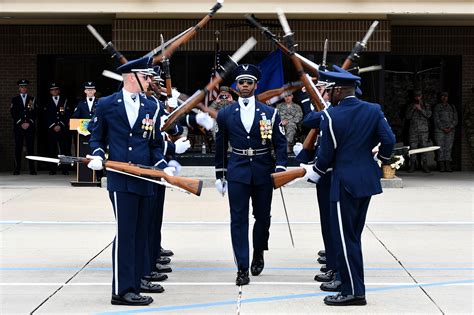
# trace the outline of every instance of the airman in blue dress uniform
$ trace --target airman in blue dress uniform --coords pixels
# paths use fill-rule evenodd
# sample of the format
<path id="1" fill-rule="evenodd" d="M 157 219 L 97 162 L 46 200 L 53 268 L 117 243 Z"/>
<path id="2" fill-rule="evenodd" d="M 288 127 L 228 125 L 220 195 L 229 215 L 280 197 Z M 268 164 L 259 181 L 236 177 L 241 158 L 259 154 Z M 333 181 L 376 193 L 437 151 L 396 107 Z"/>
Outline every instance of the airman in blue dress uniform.
<path id="1" fill-rule="evenodd" d="M 98 100 L 95 96 L 96 91 L 96 87 L 94 81 L 88 81 L 84 83 L 84 93 L 86 94 L 86 98 L 78 102 L 73 114 L 72 113 L 72 118 L 90 119 L 92 118 L 96 108 Z"/>
<path id="2" fill-rule="evenodd" d="M 32 156 L 34 153 L 34 144 L 36 127 L 37 106 L 35 97 L 28 94 L 28 88 L 29 81 L 25 79 L 17 80 L 17 84 L 19 88 L 19 94 L 12 98 L 10 110 L 13 121 L 13 126 L 15 145 L 15 158 L 14 175 L 19 175 L 21 170 L 21 158 L 24 140 L 26 142 L 27 154 Z M 31 175 L 36 175 L 35 165 L 33 160 L 29 160 L 29 171 Z"/>
<path id="3" fill-rule="evenodd" d="M 330 99 L 334 107 L 324 111 L 325 116 L 321 123 L 322 134 L 320 147 L 315 165 L 302 165 L 307 171 L 305 176 L 315 183 L 332 167 L 332 178 L 330 190 L 331 224 L 336 250 L 336 267 L 342 282 L 339 294 L 325 297 L 324 302 L 329 305 L 366 305 L 361 242 L 361 237 L 371 196 L 382 192 L 380 181 L 381 171 L 372 155 L 372 149 L 380 142 L 380 146 L 377 158 L 385 163 L 389 160 L 395 143 L 395 137 L 383 114 L 380 105 L 359 100 L 355 95 L 356 81 L 361 79 L 349 73 L 329 72 L 321 72 L 320 78 L 336 84 L 330 88 Z"/>
<path id="4" fill-rule="evenodd" d="M 145 57 L 127 63 L 121 66 L 117 70 L 122 73 L 124 85 L 122 90 L 99 100 L 93 122 L 90 144 L 92 152 L 91 161 L 88 165 L 91 169 L 100 170 L 108 145 L 109 159 L 116 161 L 147 165 L 153 165 L 166 170 L 167 164 L 164 158 L 161 138 L 159 132 L 159 125 L 154 124 L 159 121 L 157 105 L 147 99 L 141 94 L 146 88 L 150 81 L 150 71 L 151 59 Z M 154 191 L 153 183 L 122 174 L 109 171 L 107 184 L 116 219 L 117 229 L 114 241 L 112 257 L 113 267 L 112 298 L 111 303 L 122 305 L 149 305 L 153 300 L 150 296 L 140 296 L 140 292 L 159 293 L 165 291 L 162 287 L 141 279 L 149 273 L 148 250 L 147 245 Z"/>
<path id="5" fill-rule="evenodd" d="M 47 98 L 45 105 L 47 125 L 48 125 L 48 141 L 49 155 L 54 158 L 56 158 L 58 154 L 70 155 L 70 143 L 69 121 L 72 110 L 70 108 L 66 98 L 60 95 L 60 85 L 53 81 L 50 85 L 49 89 L 51 97 Z M 55 175 L 58 166 L 50 163 L 50 175 Z M 61 165 L 63 175 L 69 175 L 68 166 L 64 165 Z"/>
<path id="6" fill-rule="evenodd" d="M 252 200 L 253 215 L 256 220 L 253 229 L 253 257 L 251 267 L 252 276 L 260 275 L 264 267 L 263 251 L 268 249 L 271 204 L 273 191 L 270 174 L 276 171 L 285 171 L 287 163 L 287 143 L 283 128 L 280 124 L 281 120 L 275 109 L 255 100 L 254 93 L 257 87 L 257 82 L 261 75 L 260 71 L 255 65 L 243 64 L 236 68 L 234 74 L 240 96 L 237 102 L 232 103 L 220 110 L 217 117 L 216 152 L 215 160 L 216 174 L 216 189 L 224 195 L 228 187 L 231 218 L 231 235 L 234 254 L 238 270 L 236 281 L 236 285 L 244 285 L 249 283 L 249 252 L 248 229 L 249 200 Z M 232 148 L 229 160 L 227 156 L 228 142 Z M 275 159 L 272 155 L 272 146 L 275 153 Z"/>

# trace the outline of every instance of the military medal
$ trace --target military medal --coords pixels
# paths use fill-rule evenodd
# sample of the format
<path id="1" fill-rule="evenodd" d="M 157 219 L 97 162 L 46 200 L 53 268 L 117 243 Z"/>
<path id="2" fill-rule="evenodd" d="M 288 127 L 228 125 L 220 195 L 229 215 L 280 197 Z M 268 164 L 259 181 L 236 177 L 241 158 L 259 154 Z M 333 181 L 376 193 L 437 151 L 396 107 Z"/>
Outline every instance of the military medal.
<path id="1" fill-rule="evenodd" d="M 148 135 L 148 131 L 150 131 L 150 133 L 153 129 L 153 119 L 150 119 L 150 115 L 148 114 L 146 114 L 145 118 L 143 118 L 142 122 L 142 126 L 140 127 L 144 130 L 143 137 L 144 138 L 146 138 Z"/>
<path id="2" fill-rule="evenodd" d="M 271 140 L 272 134 L 272 126 L 271 121 L 267 119 L 265 113 L 263 113 L 261 114 L 262 118 L 259 122 L 259 127 L 261 135 L 262 141 L 262 145 L 265 145 L 266 143 L 266 139 Z"/>

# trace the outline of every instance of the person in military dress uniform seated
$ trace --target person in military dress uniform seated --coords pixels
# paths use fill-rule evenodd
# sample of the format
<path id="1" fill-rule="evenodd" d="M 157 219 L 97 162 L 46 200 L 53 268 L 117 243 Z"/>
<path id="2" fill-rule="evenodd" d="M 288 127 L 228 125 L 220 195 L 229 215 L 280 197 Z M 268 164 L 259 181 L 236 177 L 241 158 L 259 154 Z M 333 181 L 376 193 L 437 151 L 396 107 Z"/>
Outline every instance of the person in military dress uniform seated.
<path id="1" fill-rule="evenodd" d="M 21 170 L 21 161 L 24 140 L 26 143 L 27 155 L 34 155 L 34 145 L 36 125 L 36 118 L 37 114 L 36 101 L 35 97 L 28 94 L 28 87 L 29 81 L 25 79 L 17 80 L 17 84 L 19 88 L 19 94 L 11 99 L 11 114 L 13 121 L 13 128 L 15 144 L 15 156 L 14 175 L 19 175 Z M 36 175 L 35 165 L 33 160 L 29 160 L 29 171 L 31 175 Z"/>
<path id="2" fill-rule="evenodd" d="M 158 109 L 156 103 L 150 101 L 142 94 L 150 83 L 151 59 L 145 57 L 140 59 L 130 61 L 116 69 L 123 75 L 123 89 L 99 100 L 93 120 L 92 132 L 90 143 L 92 154 L 88 167 L 95 170 L 100 170 L 108 147 L 109 159 L 114 161 L 129 162 L 134 164 L 153 165 L 162 169 L 172 177 L 174 168 L 168 168 L 163 155 L 163 145 L 159 132 L 159 124 Z M 150 221 L 154 192 L 154 184 L 144 180 L 122 174 L 109 171 L 107 185 L 116 220 L 117 228 L 112 251 L 113 274 L 111 303 L 117 305 L 130 305 L 137 306 L 150 304 L 153 300 L 150 296 L 141 296 L 141 292 L 161 293 L 165 289 L 142 278 L 150 272 L 147 242 L 148 242 Z"/>
<path id="3" fill-rule="evenodd" d="M 243 64 L 236 68 L 234 74 L 240 96 L 237 101 L 226 106 L 218 112 L 217 123 L 215 166 L 216 172 L 216 190 L 224 195 L 228 190 L 231 220 L 231 235 L 234 254 L 238 270 L 236 281 L 236 285 L 245 285 L 249 283 L 249 242 L 248 238 L 249 222 L 249 200 L 252 199 L 252 209 L 255 222 L 253 229 L 253 257 L 251 265 L 251 274 L 257 277 L 264 269 L 264 251 L 268 249 L 269 232 L 271 217 L 271 204 L 273 192 L 270 173 L 286 170 L 287 160 L 287 144 L 280 118 L 276 109 L 256 101 L 254 94 L 261 72 L 255 65 Z M 232 149 L 229 161 L 226 155 L 229 142 Z M 274 149 L 276 160 L 272 155 L 272 148 Z"/>
<path id="4" fill-rule="evenodd" d="M 48 125 L 48 148 L 50 157 L 57 158 L 57 154 L 68 155 L 71 149 L 66 147 L 71 144 L 68 137 L 70 137 L 69 128 L 70 110 L 68 106 L 67 99 L 60 95 L 60 86 L 54 82 L 50 84 L 49 91 L 51 96 L 47 99 L 45 105 L 47 125 Z M 58 166 L 50 162 L 50 175 L 55 175 Z M 68 166 L 64 165 L 61 165 L 63 175 L 69 175 Z"/>
<path id="5" fill-rule="evenodd" d="M 339 306 L 346 305 L 366 305 L 361 241 L 361 237 L 371 196 L 382 192 L 380 180 L 381 176 L 381 171 L 372 154 L 372 149 L 380 142 L 379 153 L 375 156 L 384 163 L 388 162 L 392 153 L 395 142 L 395 137 L 383 114 L 380 105 L 359 100 L 355 97 L 356 81 L 361 79 L 349 73 L 329 72 L 320 72 L 320 79 L 336 83 L 330 90 L 330 99 L 334 107 L 324 111 L 324 118 L 321 122 L 322 137 L 315 165 L 301 164 L 306 170 L 306 178 L 316 183 L 327 173 L 332 166 L 332 177 L 330 191 L 330 212 L 336 214 L 330 216 L 336 254 L 336 268 L 341 280 L 340 294 L 324 297 L 324 304 Z"/>
<path id="6" fill-rule="evenodd" d="M 94 113 L 97 105 L 98 99 L 95 97 L 96 89 L 95 83 L 92 81 L 88 81 L 84 83 L 84 91 L 86 98 L 79 101 L 72 115 L 72 118 L 85 119 L 92 119 Z"/>

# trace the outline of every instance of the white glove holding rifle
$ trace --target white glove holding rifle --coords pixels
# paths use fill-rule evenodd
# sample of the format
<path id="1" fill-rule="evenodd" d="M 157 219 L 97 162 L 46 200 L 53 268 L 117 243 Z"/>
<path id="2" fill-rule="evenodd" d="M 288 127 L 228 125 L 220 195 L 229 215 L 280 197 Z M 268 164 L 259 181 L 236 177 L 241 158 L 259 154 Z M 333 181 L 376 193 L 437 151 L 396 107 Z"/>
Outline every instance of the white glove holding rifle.
<path id="1" fill-rule="evenodd" d="M 102 161 L 103 161 L 102 157 L 98 156 L 86 155 L 86 158 L 91 160 L 90 161 L 87 165 L 87 167 L 93 170 L 98 171 L 102 170 L 103 169 L 103 165 Z"/>
<path id="2" fill-rule="evenodd" d="M 315 165 L 311 164 L 300 164 L 300 167 L 303 167 L 306 171 L 306 173 L 304 177 L 303 178 L 308 180 L 316 184 L 319 180 L 321 176 L 317 173 L 314 171 L 313 166 Z"/>

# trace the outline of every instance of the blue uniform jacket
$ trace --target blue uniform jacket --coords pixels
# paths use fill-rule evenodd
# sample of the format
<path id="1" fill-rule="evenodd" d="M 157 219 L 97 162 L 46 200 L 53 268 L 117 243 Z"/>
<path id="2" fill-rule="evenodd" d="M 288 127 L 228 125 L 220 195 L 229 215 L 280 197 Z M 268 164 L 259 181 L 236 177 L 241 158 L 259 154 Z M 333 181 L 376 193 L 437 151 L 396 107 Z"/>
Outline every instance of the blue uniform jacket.
<path id="1" fill-rule="evenodd" d="M 72 118 L 88 119 L 92 118 L 96 108 L 98 102 L 98 98 L 94 98 L 93 104 L 91 109 L 89 112 L 89 109 L 88 104 L 86 99 L 79 101 L 72 115 Z"/>
<path id="2" fill-rule="evenodd" d="M 281 120 L 275 109 L 257 101 L 255 103 L 255 115 L 253 124 L 249 134 L 246 130 L 242 123 L 240 116 L 240 106 L 237 101 L 220 110 L 217 117 L 218 130 L 216 136 L 216 153 L 215 157 L 216 173 L 216 178 L 225 178 L 230 181 L 234 181 L 247 184 L 253 184 L 258 185 L 271 183 L 271 179 L 270 174 L 274 172 L 276 167 L 284 171 L 287 164 L 287 141 L 280 125 Z M 229 141 L 232 148 L 258 150 L 267 148 L 270 152 L 273 144 L 276 160 L 272 157 L 270 153 L 259 155 L 250 156 L 238 155 L 232 152 L 228 161 L 227 156 L 227 150 Z M 272 140 L 267 139 L 265 144 L 262 144 L 259 121 L 262 119 L 262 114 L 265 114 L 266 119 L 273 121 L 272 128 Z"/>
<path id="3" fill-rule="evenodd" d="M 381 173 L 380 168 L 373 158 L 372 149 L 380 142 L 378 158 L 384 162 L 389 160 L 395 143 L 395 137 L 379 105 L 362 101 L 354 97 L 349 97 L 344 99 L 336 106 L 324 111 L 325 115 L 321 123 L 322 136 L 316 164 L 314 170 L 323 176 L 329 167 L 333 167 L 331 193 L 331 201 L 339 201 L 339 189 L 342 185 L 354 198 L 368 197 L 382 192 L 380 181 Z"/>
<path id="4" fill-rule="evenodd" d="M 140 107 L 138 117 L 132 129 L 130 127 L 125 108 L 122 91 L 100 99 L 98 103 L 93 121 L 92 134 L 89 142 L 93 155 L 100 156 L 104 159 L 107 146 L 109 151 L 109 159 L 113 161 L 126 162 L 151 166 L 153 165 L 163 169 L 167 164 L 163 156 L 163 141 L 159 129 L 159 118 L 156 104 L 148 100 L 140 94 Z M 153 195 L 153 183 L 133 177 L 116 173 L 110 171 L 107 175 L 108 179 L 107 184 L 108 191 L 117 191 L 134 193 L 145 196 L 149 196 Z M 155 130 L 146 132 L 142 129 L 143 121 L 147 117 L 153 120 Z"/>

